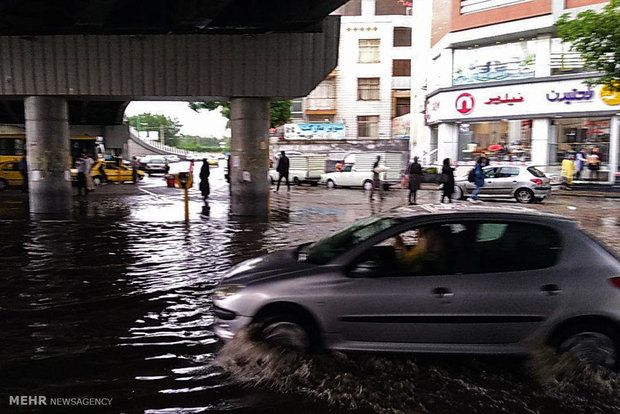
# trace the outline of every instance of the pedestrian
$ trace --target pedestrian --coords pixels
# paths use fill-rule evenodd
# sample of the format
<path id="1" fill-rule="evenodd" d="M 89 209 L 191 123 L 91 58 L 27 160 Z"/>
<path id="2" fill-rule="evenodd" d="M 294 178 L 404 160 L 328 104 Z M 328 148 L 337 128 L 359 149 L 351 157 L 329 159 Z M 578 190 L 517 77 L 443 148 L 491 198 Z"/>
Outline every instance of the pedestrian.
<path id="1" fill-rule="evenodd" d="M 586 165 L 587 163 L 586 152 L 585 148 L 581 148 L 581 150 L 576 154 L 575 167 L 575 178 L 576 180 L 580 180 L 582 171 Z"/>
<path id="2" fill-rule="evenodd" d="M 275 170 L 279 173 L 279 177 L 277 182 L 276 191 L 279 191 L 280 183 L 283 178 L 285 178 L 287 186 L 287 191 L 290 191 L 289 172 L 289 167 L 290 165 L 288 157 L 285 155 L 285 151 L 281 151 L 281 155 L 278 161 L 278 164 Z"/>
<path id="3" fill-rule="evenodd" d="M 472 194 L 468 201 L 475 203 L 481 202 L 478 196 L 481 190 L 485 183 L 484 180 L 484 175 L 483 166 L 485 162 L 485 158 L 481 156 L 476 161 L 474 172 L 474 183 L 476 188 Z"/>
<path id="4" fill-rule="evenodd" d="M 86 183 L 86 189 L 88 192 L 96 190 L 95 189 L 95 185 L 93 180 L 91 171 L 94 164 L 94 160 L 88 156 L 87 157 L 88 161 L 89 159 L 89 164 L 88 171 L 85 175 Z"/>
<path id="5" fill-rule="evenodd" d="M 409 166 L 407 171 L 408 173 L 408 177 L 409 195 L 408 199 L 409 205 L 416 205 L 417 192 L 420 188 L 422 180 L 423 172 L 421 165 L 419 163 L 419 159 L 416 155 L 413 160 L 413 161 Z"/>
<path id="6" fill-rule="evenodd" d="M 453 169 L 450 165 L 450 158 L 445 158 L 443 161 L 443 165 L 441 175 L 441 181 L 443 185 L 441 200 L 441 203 L 444 203 L 444 200 L 447 196 L 448 203 L 452 203 L 452 194 L 454 193 L 454 189 L 455 183 Z"/>
<path id="7" fill-rule="evenodd" d="M 82 195 L 82 191 L 83 189 L 84 195 L 88 195 L 88 191 L 86 174 L 90 174 L 90 172 L 92 165 L 92 159 L 89 158 L 86 153 L 82 153 L 80 158 L 76 161 L 78 174 L 78 195 Z"/>
<path id="8" fill-rule="evenodd" d="M 563 189 L 570 190 L 570 185 L 572 184 L 575 167 L 575 163 L 573 154 L 566 153 L 564 159 L 561 164 L 561 168 L 562 186 Z"/>
<path id="9" fill-rule="evenodd" d="M 190 160 L 189 171 L 191 173 L 193 173 L 194 169 L 194 160 L 192 159 Z M 169 168 L 168 162 L 166 159 L 165 163 L 165 167 L 166 171 L 165 173 L 168 174 Z"/>
<path id="10" fill-rule="evenodd" d="M 379 189 L 380 199 L 384 199 L 384 195 L 383 184 L 381 180 L 381 174 L 387 170 L 381 163 L 381 156 L 377 156 L 377 158 L 373 166 L 372 172 L 373 176 L 372 186 L 369 198 L 372 201 L 374 194 L 374 192 Z"/>
<path id="11" fill-rule="evenodd" d="M 594 148 L 588 156 L 587 155 L 588 168 L 590 171 L 590 179 L 594 178 L 597 182 L 599 180 L 600 160 L 600 156 L 598 148 Z"/>
<path id="12" fill-rule="evenodd" d="M 131 163 L 132 171 L 132 179 L 134 184 L 136 184 L 138 181 L 138 171 L 140 163 L 138 161 L 136 156 L 133 156 L 132 159 Z"/>
<path id="13" fill-rule="evenodd" d="M 204 201 L 206 201 L 210 193 L 210 186 L 209 182 L 210 170 L 207 159 L 204 157 L 202 166 L 200 172 L 200 183 L 199 187 Z"/>

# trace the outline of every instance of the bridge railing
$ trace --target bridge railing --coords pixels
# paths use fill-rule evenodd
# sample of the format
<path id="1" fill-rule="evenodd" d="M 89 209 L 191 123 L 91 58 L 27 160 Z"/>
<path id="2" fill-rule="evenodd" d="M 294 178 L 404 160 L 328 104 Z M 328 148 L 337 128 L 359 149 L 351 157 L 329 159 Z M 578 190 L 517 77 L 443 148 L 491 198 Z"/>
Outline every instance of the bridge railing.
<path id="1" fill-rule="evenodd" d="M 141 137 L 136 129 L 130 126 L 130 134 L 135 138 L 139 139 L 147 145 L 155 148 L 159 150 L 167 153 L 181 156 L 185 157 L 202 158 L 208 158 L 210 154 L 182 149 L 166 145 L 159 142 L 145 139 Z"/>

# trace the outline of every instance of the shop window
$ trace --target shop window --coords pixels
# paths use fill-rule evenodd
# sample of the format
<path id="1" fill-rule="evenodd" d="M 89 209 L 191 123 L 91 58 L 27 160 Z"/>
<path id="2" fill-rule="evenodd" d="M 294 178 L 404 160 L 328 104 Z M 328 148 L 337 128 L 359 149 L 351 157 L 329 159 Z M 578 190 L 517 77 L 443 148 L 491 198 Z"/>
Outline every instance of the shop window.
<path id="1" fill-rule="evenodd" d="M 380 62 L 379 50 L 380 46 L 380 39 L 359 39 L 359 50 L 358 63 L 376 63 Z"/>
<path id="2" fill-rule="evenodd" d="M 610 139 L 610 132 L 611 120 L 608 118 L 569 118 L 554 120 L 554 125 L 557 132 L 557 144 L 550 147 L 550 153 L 551 162 L 559 163 L 563 160 L 567 153 L 576 153 L 584 149 L 587 155 L 594 153 L 599 157 L 601 164 L 607 164 L 609 161 Z M 604 180 L 607 178 L 600 174 L 596 177 Z"/>
<path id="3" fill-rule="evenodd" d="M 368 101 L 371 100 L 380 100 L 380 82 L 379 78 L 358 78 L 358 100 Z"/>
<path id="4" fill-rule="evenodd" d="M 378 134 L 379 116 L 357 116 L 358 132 L 358 138 L 377 138 Z"/>
<path id="5" fill-rule="evenodd" d="M 516 120 L 514 121 L 504 121 L 469 123 L 459 124 L 458 142 L 459 148 L 458 161 L 472 161 L 481 156 L 486 156 L 491 162 L 511 161 L 526 162 L 531 160 L 531 120 Z"/>
<path id="6" fill-rule="evenodd" d="M 412 0 L 375 0 L 375 15 L 411 15 Z"/>
<path id="7" fill-rule="evenodd" d="M 411 76 L 411 60 L 407 59 L 397 59 L 393 60 L 393 76 Z"/>
<path id="8" fill-rule="evenodd" d="M 394 27 L 394 36 L 393 47 L 407 47 L 412 45 L 412 29 L 408 27 Z"/>

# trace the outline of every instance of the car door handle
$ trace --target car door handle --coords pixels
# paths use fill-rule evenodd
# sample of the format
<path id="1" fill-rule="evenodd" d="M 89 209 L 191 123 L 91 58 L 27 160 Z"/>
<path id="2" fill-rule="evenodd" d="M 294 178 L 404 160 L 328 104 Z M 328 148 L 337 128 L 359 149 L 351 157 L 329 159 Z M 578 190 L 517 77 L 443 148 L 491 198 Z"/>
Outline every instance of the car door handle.
<path id="1" fill-rule="evenodd" d="M 432 290 L 432 292 L 433 296 L 439 299 L 450 298 L 454 296 L 454 293 L 448 289 L 444 287 L 439 287 Z"/>
<path id="2" fill-rule="evenodd" d="M 559 294 L 563 291 L 562 290 L 558 285 L 554 284 L 546 284 L 541 287 L 540 290 L 544 293 L 548 294 L 550 296 L 554 296 Z"/>
<path id="3" fill-rule="evenodd" d="M 511 181 L 514 183 L 517 183 L 517 181 L 515 180 Z"/>

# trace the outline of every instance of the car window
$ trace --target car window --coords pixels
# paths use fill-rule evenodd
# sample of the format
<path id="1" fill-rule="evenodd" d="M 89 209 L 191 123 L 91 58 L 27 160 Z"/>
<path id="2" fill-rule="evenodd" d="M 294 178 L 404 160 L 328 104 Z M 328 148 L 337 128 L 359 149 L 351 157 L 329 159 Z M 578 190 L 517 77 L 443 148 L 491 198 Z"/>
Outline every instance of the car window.
<path id="1" fill-rule="evenodd" d="M 495 176 L 497 168 L 487 168 L 489 169 L 485 169 L 484 172 L 485 178 L 495 178 Z"/>
<path id="2" fill-rule="evenodd" d="M 342 170 L 342 172 L 350 172 L 352 169 L 352 165 L 346 165 Z"/>
<path id="3" fill-rule="evenodd" d="M 162 159 L 151 159 L 147 162 L 150 164 L 163 164 L 166 162 Z"/>
<path id="4" fill-rule="evenodd" d="M 518 176 L 520 172 L 519 168 L 515 167 L 502 167 L 496 174 L 496 178 L 503 178 L 514 177 Z"/>
<path id="5" fill-rule="evenodd" d="M 476 232 L 475 242 L 471 247 L 466 260 L 470 266 L 464 273 L 490 273 L 529 270 L 546 268 L 554 265 L 559 257 L 561 246 L 560 235 L 550 227 L 536 224 L 514 222 L 510 223 L 498 223 L 480 223 Z"/>
<path id="6" fill-rule="evenodd" d="M 527 170 L 529 172 L 536 177 L 545 177 L 545 174 L 541 171 L 534 167 L 528 167 Z"/>

